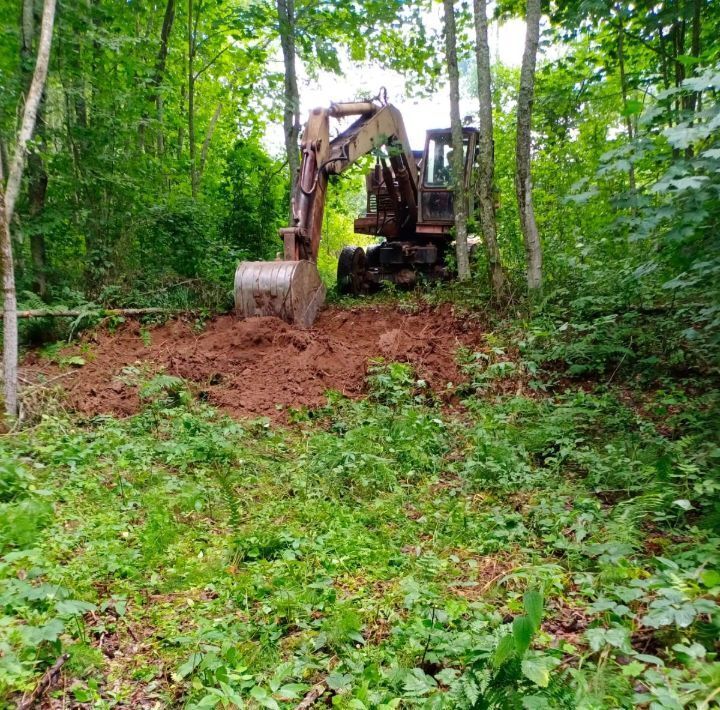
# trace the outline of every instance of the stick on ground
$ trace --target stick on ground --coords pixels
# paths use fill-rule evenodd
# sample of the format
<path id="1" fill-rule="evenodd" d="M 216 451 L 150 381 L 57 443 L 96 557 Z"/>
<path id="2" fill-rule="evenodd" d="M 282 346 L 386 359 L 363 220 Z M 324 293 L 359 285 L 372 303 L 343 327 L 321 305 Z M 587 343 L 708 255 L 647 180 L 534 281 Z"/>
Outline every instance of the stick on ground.
<path id="1" fill-rule="evenodd" d="M 296 706 L 295 710 L 307 710 L 312 707 L 320 697 L 324 694 L 328 687 L 325 679 L 312 687 L 300 703 Z"/>
<path id="2" fill-rule="evenodd" d="M 37 702 L 48 689 L 55 681 L 65 663 L 69 659 L 69 654 L 65 653 L 60 656 L 55 662 L 44 674 L 35 688 L 28 697 L 22 700 L 17 706 L 17 710 L 29 710 L 34 707 Z"/>
<path id="3" fill-rule="evenodd" d="M 56 310 L 44 309 L 17 311 L 17 318 L 65 317 L 78 317 L 83 315 L 104 317 L 111 316 L 130 316 L 165 313 L 173 313 L 178 311 L 165 308 L 154 307 L 152 308 L 133 308 L 111 309 L 99 309 L 95 311 L 67 310 Z"/>

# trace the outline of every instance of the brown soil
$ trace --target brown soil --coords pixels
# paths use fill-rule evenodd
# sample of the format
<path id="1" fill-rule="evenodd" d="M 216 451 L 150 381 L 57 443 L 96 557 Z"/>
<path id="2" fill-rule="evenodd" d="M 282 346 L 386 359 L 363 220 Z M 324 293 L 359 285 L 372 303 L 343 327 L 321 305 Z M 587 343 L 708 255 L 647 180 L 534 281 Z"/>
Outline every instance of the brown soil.
<path id="1" fill-rule="evenodd" d="M 408 314 L 391 308 L 375 306 L 350 309 L 329 308 L 322 313 L 312 330 L 299 330 L 274 317 L 241 320 L 229 314 L 210 321 L 201 332 L 195 332 L 190 322 L 176 320 L 151 329 L 143 339 L 138 322 L 127 322 L 113 333 L 98 330 L 85 337 L 85 342 L 67 348 L 63 356 L 82 355 L 85 364 L 71 372 L 59 365 L 50 365 L 32 352 L 25 361 L 24 374 L 29 379 L 60 377 L 55 382 L 64 386 L 71 408 L 88 415 L 106 413 L 124 416 L 136 412 L 140 406 L 137 386 L 122 371 L 130 365 L 181 377 L 195 384 L 202 397 L 236 417 L 268 416 L 281 420 L 285 409 L 323 405 L 326 391 L 332 389 L 354 398 L 364 394 L 368 360 L 377 357 L 414 364 L 418 376 L 423 377 L 438 395 L 445 395 L 449 381 L 456 384 L 462 379 L 454 358 L 458 346 L 479 346 L 483 335 L 478 322 L 458 317 L 450 306 Z"/>

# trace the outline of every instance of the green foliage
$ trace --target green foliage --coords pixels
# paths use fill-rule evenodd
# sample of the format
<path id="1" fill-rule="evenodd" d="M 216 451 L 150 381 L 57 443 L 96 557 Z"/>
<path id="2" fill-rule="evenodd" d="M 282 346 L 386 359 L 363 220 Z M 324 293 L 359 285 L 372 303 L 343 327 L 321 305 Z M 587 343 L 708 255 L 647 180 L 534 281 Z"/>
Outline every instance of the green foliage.
<path id="1" fill-rule="evenodd" d="M 240 140 L 233 147 L 228 156 L 222 187 L 222 191 L 227 207 L 222 231 L 226 236 L 227 242 L 235 248 L 235 260 L 246 259 L 258 260 L 275 258 L 275 253 L 282 250 L 282 243 L 276 231 L 287 222 L 287 199 L 283 165 L 269 158 L 257 140 Z M 226 279 L 231 274 L 223 274 Z M 232 279 L 225 282 L 230 285 Z"/>
<path id="2" fill-rule="evenodd" d="M 252 704 L 275 708 L 295 704 L 323 676 L 340 707 L 628 707 L 682 697 L 698 704 L 712 692 L 717 673 L 714 645 L 720 623 L 717 491 L 720 487 L 715 395 L 677 381 L 651 394 L 619 389 L 553 391 L 549 382 L 523 396 L 514 385 L 503 395 L 505 379 L 484 381 L 462 392 L 462 409 L 450 413 L 432 398 L 407 364 L 376 362 L 369 369 L 370 398 L 353 402 L 331 393 L 327 405 L 300 417 L 290 430 L 262 422 L 233 423 L 195 400 L 183 381 L 161 374 L 139 382 L 145 410 L 126 420 L 100 418 L 90 423 L 47 417 L 31 432 L 17 434 L 3 441 L 0 583 L 0 698 L 30 687 L 62 650 L 72 653 L 67 668 L 75 697 L 106 704 L 143 688 L 161 705 L 182 702 L 190 707 Z M 518 352 L 512 330 L 499 330 L 488 339 L 491 358 Z M 99 654 L 100 639 L 113 639 L 120 650 L 135 642 L 131 634 L 147 639 L 136 651 L 108 659 Z M 464 351 L 459 359 L 481 370 L 487 362 Z M 510 377 L 528 377 L 528 368 L 521 364 Z"/>
<path id="3" fill-rule="evenodd" d="M 45 101 L 42 105 L 32 151 L 36 158 L 27 171 L 28 184 L 47 179 L 47 192 L 32 205 L 24 188 L 18 206 L 17 274 L 20 290 L 36 290 L 39 271 L 49 282 L 43 300 L 70 306 L 65 290 L 81 291 L 84 300 L 102 301 L 106 305 L 158 305 L 227 307 L 235 263 L 245 255 L 266 255 L 276 238 L 277 217 L 286 211 L 285 186 L 278 167 L 256 140 L 272 113 L 261 115 L 251 100 L 253 87 L 265 95 L 272 93 L 277 77 L 264 75 L 265 52 L 254 38 L 244 38 L 231 3 L 198 4 L 194 31 L 202 38 L 194 49 L 195 80 L 192 109 L 194 146 L 189 145 L 190 120 L 187 69 L 187 6 L 176 2 L 167 55 L 162 61 L 159 54 L 163 8 L 76 5 L 58 14 Z M 0 109 L 0 137 L 3 147 L 13 148 L 16 108 L 29 83 L 28 68 L 19 66 L 20 36 L 16 15 L 4 23 L 6 41 L 0 65 L 3 99 Z M 39 239 L 44 246 L 44 262 L 40 269 L 30 256 L 30 241 Z M 196 174 L 197 194 L 191 191 L 191 172 Z M 220 103 L 218 122 L 210 121 Z"/>
<path id="4" fill-rule="evenodd" d="M 354 234 L 354 219 L 365 210 L 366 195 L 364 174 L 373 165 L 369 156 L 340 176 L 330 179 L 326 196 L 326 203 L 322 229 L 322 237 L 318 257 L 318 268 L 322 278 L 328 288 L 334 289 L 336 284 L 338 258 L 343 247 L 348 245 L 367 246 L 376 242 L 371 236 Z"/>
<path id="5" fill-rule="evenodd" d="M 215 220 L 210 207 L 187 198 L 179 198 L 165 204 L 155 205 L 150 209 L 138 231 L 137 265 L 133 271 L 141 271 L 148 284 L 156 283 L 163 275 L 171 274 L 181 278 L 196 278 L 203 272 L 203 263 L 208 252 L 218 240 L 219 226 Z"/>
<path id="6" fill-rule="evenodd" d="M 368 382 L 371 398 L 383 404 L 390 405 L 400 405 L 415 402 L 420 403 L 424 398 L 427 385 L 424 381 L 415 378 L 412 368 L 409 364 L 396 362 L 387 363 L 380 357 L 370 362 L 368 370 Z"/>

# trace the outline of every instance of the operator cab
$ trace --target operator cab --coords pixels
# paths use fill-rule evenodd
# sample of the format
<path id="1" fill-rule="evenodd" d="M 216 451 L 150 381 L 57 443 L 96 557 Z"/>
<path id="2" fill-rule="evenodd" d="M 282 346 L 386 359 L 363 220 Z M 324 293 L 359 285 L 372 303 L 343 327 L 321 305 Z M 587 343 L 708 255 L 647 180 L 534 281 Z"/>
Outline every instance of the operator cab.
<path id="1" fill-rule="evenodd" d="M 432 129 L 427 131 L 424 151 L 412 151 L 417 183 L 417 216 L 411 227 L 416 235 L 423 235 L 433 239 L 448 239 L 454 220 L 451 167 L 452 155 L 452 139 L 450 129 Z M 382 169 L 386 162 L 379 157 L 375 166 L 366 176 L 367 205 L 365 214 L 355 219 L 355 233 L 395 239 L 403 236 L 403 226 L 397 214 L 398 184 L 394 179 L 392 187 L 385 184 L 389 174 Z M 470 186 L 472 173 L 477 151 L 477 128 L 463 127 L 464 160 L 464 178 L 466 187 Z M 469 194 L 468 214 L 473 214 L 473 196 Z"/>
<path id="2" fill-rule="evenodd" d="M 436 129 L 427 131 L 425 148 L 423 156 L 420 189 L 420 210 L 418 221 L 418 231 L 424 231 L 421 225 L 440 224 L 452 224 L 454 219 L 451 166 L 453 157 L 451 130 L 447 129 Z M 465 185 L 469 187 L 477 142 L 477 130 L 469 127 L 463 128 L 464 175 Z"/>

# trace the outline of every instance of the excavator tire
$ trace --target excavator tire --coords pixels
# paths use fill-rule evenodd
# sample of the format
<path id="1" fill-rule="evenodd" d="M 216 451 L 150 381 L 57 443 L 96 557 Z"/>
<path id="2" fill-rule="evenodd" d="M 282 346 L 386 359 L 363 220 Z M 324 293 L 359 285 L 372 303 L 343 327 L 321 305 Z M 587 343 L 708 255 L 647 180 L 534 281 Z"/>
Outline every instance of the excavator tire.
<path id="1" fill-rule="evenodd" d="M 380 265 L 380 255 L 379 251 L 381 244 L 373 244 L 375 245 L 368 246 L 366 250 L 366 268 L 378 268 Z"/>
<path id="2" fill-rule="evenodd" d="M 342 295 L 359 295 L 363 290 L 365 267 L 366 269 L 366 258 L 364 250 L 360 247 L 350 246 L 346 246 L 342 250 L 338 260 L 337 277 L 337 282 L 338 292 Z"/>

